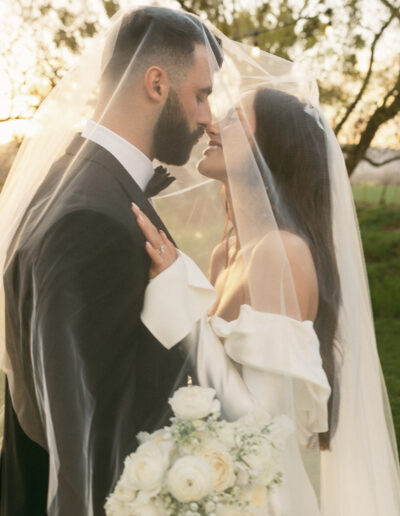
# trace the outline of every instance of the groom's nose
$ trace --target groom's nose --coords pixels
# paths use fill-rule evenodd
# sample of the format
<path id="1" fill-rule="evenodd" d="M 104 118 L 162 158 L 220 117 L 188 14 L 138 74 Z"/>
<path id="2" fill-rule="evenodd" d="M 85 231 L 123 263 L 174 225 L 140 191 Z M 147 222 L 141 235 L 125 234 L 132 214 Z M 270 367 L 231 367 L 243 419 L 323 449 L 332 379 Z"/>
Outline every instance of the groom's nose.
<path id="1" fill-rule="evenodd" d="M 208 98 L 206 101 L 202 103 L 198 113 L 198 122 L 197 120 L 198 125 L 206 129 L 211 122 L 212 120 L 211 109 L 209 105 Z"/>
<path id="2" fill-rule="evenodd" d="M 212 119 L 205 129 L 208 136 L 211 137 L 215 137 L 219 135 L 218 123 L 216 122 L 214 122 L 213 124 Z"/>

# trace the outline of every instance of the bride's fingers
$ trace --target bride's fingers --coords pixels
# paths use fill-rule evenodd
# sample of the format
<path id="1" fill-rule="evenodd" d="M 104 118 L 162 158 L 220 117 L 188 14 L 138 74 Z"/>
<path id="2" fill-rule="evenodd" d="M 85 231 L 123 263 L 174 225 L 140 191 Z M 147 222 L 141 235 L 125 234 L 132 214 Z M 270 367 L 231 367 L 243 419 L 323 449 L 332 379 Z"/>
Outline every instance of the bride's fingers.
<path id="1" fill-rule="evenodd" d="M 147 252 L 151 259 L 153 264 L 157 267 L 162 267 L 163 263 L 163 259 L 162 254 L 161 256 L 159 250 L 152 246 L 152 244 L 148 241 L 146 241 L 145 247 Z"/>
<path id="2" fill-rule="evenodd" d="M 167 250 L 173 257 L 177 257 L 177 251 L 175 245 L 169 240 L 167 236 L 163 230 L 160 230 L 159 232 L 163 241 L 163 243 L 165 246 Z"/>
<path id="3" fill-rule="evenodd" d="M 162 240 L 159 233 L 157 229 L 154 225 L 142 211 L 132 202 L 132 212 L 136 215 L 138 224 L 147 241 L 149 241 L 154 248 L 159 248 L 162 243 Z"/>

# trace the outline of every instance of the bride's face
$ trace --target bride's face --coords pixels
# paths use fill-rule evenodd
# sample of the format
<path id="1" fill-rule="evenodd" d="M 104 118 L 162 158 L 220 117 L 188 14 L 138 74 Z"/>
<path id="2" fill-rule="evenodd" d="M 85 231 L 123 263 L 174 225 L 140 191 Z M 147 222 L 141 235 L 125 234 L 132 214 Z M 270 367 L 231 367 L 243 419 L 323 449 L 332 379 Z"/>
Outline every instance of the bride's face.
<path id="1" fill-rule="evenodd" d="M 198 171 L 203 175 L 210 178 L 224 181 L 226 177 L 226 163 L 224 155 L 224 147 L 227 159 L 240 160 L 244 158 L 245 154 L 249 152 L 249 146 L 245 144 L 244 136 L 252 147 L 253 144 L 256 121 L 254 109 L 254 105 L 255 91 L 249 91 L 242 95 L 237 106 L 228 112 L 226 116 L 221 120 L 208 126 L 206 132 L 210 140 L 208 147 L 204 150 L 202 159 L 197 164 Z"/>

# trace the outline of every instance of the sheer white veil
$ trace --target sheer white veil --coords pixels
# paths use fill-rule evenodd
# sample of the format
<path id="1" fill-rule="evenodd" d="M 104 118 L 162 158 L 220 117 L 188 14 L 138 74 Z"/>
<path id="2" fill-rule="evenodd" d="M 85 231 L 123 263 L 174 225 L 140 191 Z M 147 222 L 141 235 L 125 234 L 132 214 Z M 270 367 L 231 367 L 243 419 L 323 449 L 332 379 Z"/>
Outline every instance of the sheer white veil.
<path id="1" fill-rule="evenodd" d="M 250 47 L 230 40 L 210 24 L 202 25 L 197 17 L 181 13 L 201 36 L 208 50 L 210 75 L 215 75 L 210 103 L 220 133 L 232 210 L 224 245 L 239 241 L 246 301 L 256 312 L 270 313 L 299 322 L 304 321 L 285 234 L 293 235 L 310 249 L 318 277 L 320 319 L 314 325 L 321 344 L 321 360 L 332 391 L 329 407 L 330 432 L 320 432 L 321 453 L 318 444 L 318 431 L 313 442 L 320 463 L 316 484 L 322 491 L 314 493 L 303 466 L 293 472 L 287 462 L 286 512 L 275 516 L 398 516 L 400 512 L 400 484 L 399 463 L 391 412 L 377 352 L 368 284 L 354 203 L 341 149 L 318 104 L 318 90 L 315 80 L 298 65 L 266 53 L 253 58 Z M 35 310 L 45 296 L 50 270 L 36 283 L 34 268 L 32 313 L 27 314 L 32 330 L 18 343 L 10 342 L 8 328 L 18 323 L 10 316 L 8 294 L 14 286 L 7 278 L 7 271 L 35 245 L 42 246 L 47 232 L 59 218 L 58 201 L 85 173 L 77 165 L 89 150 L 90 140 L 82 140 L 60 175 L 52 177 L 52 165 L 63 156 L 77 132 L 81 131 L 96 108 L 98 124 L 107 118 L 142 65 L 141 58 L 157 36 L 157 25 L 151 25 L 140 35 L 136 51 L 123 59 L 106 102 L 98 103 L 102 82 L 126 19 L 135 11 L 127 10 L 116 14 L 107 33 L 95 38 L 86 53 L 47 98 L 35 116 L 37 132 L 23 143 L 0 196 L 0 263 L 5 277 L 1 285 L 0 328 L 1 367 L 6 373 L 15 412 L 24 431 L 50 453 L 48 512 L 51 516 L 63 515 L 59 492 L 60 450 L 70 444 L 59 442 L 54 427 L 56 412 L 50 391 L 52 372 L 47 368 L 45 346 Z M 201 176 L 195 168 L 207 143 L 204 138 L 196 145 L 187 164 L 169 169 L 178 179 L 156 199 L 157 210 L 179 247 L 207 271 L 213 251 L 222 239 L 226 220 L 225 201 L 219 181 Z M 70 474 L 81 488 L 88 516 L 93 516 L 92 497 L 93 468 L 96 462 L 91 445 L 96 431 L 92 427 L 97 406 L 81 355 L 73 350 L 66 354 L 65 369 L 71 376 L 71 402 L 77 406 L 77 446 L 82 455 Z M 282 412 L 295 419 L 295 378 L 283 375 L 279 384 Z M 118 444 L 121 433 L 130 430 L 119 423 L 111 437 L 114 483 L 120 475 L 123 461 Z M 255 133 L 241 94 L 255 90 L 254 110 L 261 109 Z M 289 363 L 297 351 L 285 345 L 292 337 L 282 324 L 282 352 Z M 288 443 L 288 457 L 301 453 L 295 436 Z M 300 253 L 295 266 L 308 278 L 309 270 Z M 216 41 L 211 32 L 220 39 L 224 56 L 222 67 L 215 49 Z M 52 186 L 44 196 L 39 193 L 48 180 Z M 268 266 L 274 263 L 273 276 L 268 274 Z M 111 232 L 104 241 L 113 241 Z"/>

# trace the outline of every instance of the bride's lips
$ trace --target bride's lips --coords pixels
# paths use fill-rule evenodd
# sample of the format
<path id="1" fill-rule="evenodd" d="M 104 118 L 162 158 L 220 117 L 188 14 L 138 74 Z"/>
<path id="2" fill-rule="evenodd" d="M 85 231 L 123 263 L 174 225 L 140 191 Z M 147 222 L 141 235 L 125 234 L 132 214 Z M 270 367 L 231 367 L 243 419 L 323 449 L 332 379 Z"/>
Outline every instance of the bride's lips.
<path id="1" fill-rule="evenodd" d="M 222 147 L 221 143 L 215 140 L 210 140 L 208 144 L 208 146 L 203 152 L 204 155 L 208 154 L 208 153 L 222 149 Z"/>

